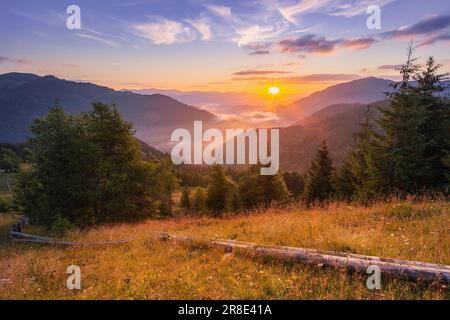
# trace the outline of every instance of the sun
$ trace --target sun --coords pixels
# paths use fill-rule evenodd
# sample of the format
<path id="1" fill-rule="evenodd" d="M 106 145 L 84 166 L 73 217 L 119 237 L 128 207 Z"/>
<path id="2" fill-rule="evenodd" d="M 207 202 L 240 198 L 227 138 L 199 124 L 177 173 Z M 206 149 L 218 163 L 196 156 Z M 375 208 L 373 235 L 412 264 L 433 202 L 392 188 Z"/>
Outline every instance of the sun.
<path id="1" fill-rule="evenodd" d="M 269 88 L 268 91 L 270 94 L 274 96 L 275 95 L 279 94 L 280 92 L 280 91 L 279 87 L 273 86 Z"/>

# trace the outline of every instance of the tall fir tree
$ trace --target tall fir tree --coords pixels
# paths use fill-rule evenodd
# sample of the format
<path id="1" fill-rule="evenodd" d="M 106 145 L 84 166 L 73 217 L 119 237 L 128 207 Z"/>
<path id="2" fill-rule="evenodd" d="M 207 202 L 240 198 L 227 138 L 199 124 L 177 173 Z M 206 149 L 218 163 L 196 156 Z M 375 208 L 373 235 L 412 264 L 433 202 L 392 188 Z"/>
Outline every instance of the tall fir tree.
<path id="1" fill-rule="evenodd" d="M 221 167 L 216 165 L 213 170 L 207 190 L 207 199 L 206 203 L 208 208 L 215 216 L 219 216 L 226 208 L 226 203 L 228 191 L 228 185 L 227 180 L 225 176 Z"/>
<path id="2" fill-rule="evenodd" d="M 181 207 L 187 210 L 188 210 L 191 208 L 190 197 L 190 193 L 188 188 L 186 187 L 185 187 L 182 193 L 180 204 Z"/>
<path id="3" fill-rule="evenodd" d="M 310 169 L 308 171 L 304 194 L 304 199 L 307 205 L 309 206 L 315 202 L 323 202 L 331 198 L 333 191 L 333 172 L 332 161 L 329 155 L 329 152 L 325 140 L 318 150 L 314 160 L 312 161 Z"/>

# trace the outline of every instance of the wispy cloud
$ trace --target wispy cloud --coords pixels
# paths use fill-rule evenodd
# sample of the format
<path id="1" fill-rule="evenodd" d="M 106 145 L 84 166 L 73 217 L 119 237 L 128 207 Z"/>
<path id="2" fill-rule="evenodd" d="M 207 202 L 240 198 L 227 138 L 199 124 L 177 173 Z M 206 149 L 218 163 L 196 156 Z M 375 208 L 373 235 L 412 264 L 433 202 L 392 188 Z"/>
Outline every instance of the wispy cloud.
<path id="1" fill-rule="evenodd" d="M 284 18 L 288 21 L 293 24 L 297 24 L 299 20 L 295 17 L 302 13 L 313 12 L 325 7 L 329 5 L 333 0 L 304 0 L 297 3 L 297 4 L 285 6 L 280 8 L 279 11 Z"/>
<path id="2" fill-rule="evenodd" d="M 401 68 L 401 64 L 384 64 L 386 65 L 381 65 L 377 67 L 377 69 L 382 70 L 395 70 L 399 68 L 400 66 Z"/>
<path id="3" fill-rule="evenodd" d="M 376 43 L 376 39 L 372 37 L 367 37 L 363 38 L 356 38 L 342 41 L 342 46 L 344 46 L 344 47 L 356 50 L 365 49 L 369 48 L 371 46 Z"/>
<path id="4" fill-rule="evenodd" d="M 216 5 L 210 4 L 211 5 L 206 5 L 206 8 L 214 14 L 227 19 L 232 19 L 233 17 L 233 15 L 230 7 L 220 5 Z"/>
<path id="5" fill-rule="evenodd" d="M 286 53 L 298 52 L 319 53 L 330 53 L 334 52 L 336 47 L 342 40 L 330 40 L 323 37 L 319 37 L 312 34 L 308 34 L 295 38 L 291 38 L 280 41 L 279 45 L 281 52 Z"/>
<path id="6" fill-rule="evenodd" d="M 201 39 L 206 41 L 211 39 L 212 34 L 211 29 L 210 23 L 206 20 L 201 18 L 194 20 L 187 19 L 186 21 L 190 24 L 200 33 L 201 37 Z"/>
<path id="7" fill-rule="evenodd" d="M 366 13 L 367 8 L 371 5 L 376 5 L 380 7 L 384 6 L 395 1 L 396 0 L 302 0 L 294 4 L 283 6 L 278 10 L 286 20 L 295 25 L 299 23 L 299 17 L 303 14 L 317 12 L 330 15 L 350 17 Z"/>
<path id="8" fill-rule="evenodd" d="M 345 39 L 330 39 L 312 34 L 308 34 L 299 37 L 289 38 L 279 42 L 279 47 L 282 53 L 286 53 L 299 52 L 312 53 L 329 54 L 335 52 L 338 47 L 341 47 L 356 50 L 367 49 L 378 41 L 372 37 Z"/>
<path id="9" fill-rule="evenodd" d="M 18 65 L 31 64 L 32 62 L 31 60 L 27 59 L 23 59 L 19 58 L 19 59 L 12 58 L 1 56 L 0 57 L 0 63 L 12 63 Z"/>
<path id="10" fill-rule="evenodd" d="M 244 46 L 244 47 L 252 52 L 248 53 L 251 55 L 260 55 L 269 54 L 270 52 L 270 48 L 272 45 L 272 43 L 271 42 L 268 42 L 264 43 L 251 43 Z"/>
<path id="11" fill-rule="evenodd" d="M 142 37 L 149 39 L 154 44 L 171 44 L 176 43 L 193 41 L 195 39 L 195 35 L 190 27 L 185 26 L 181 23 L 162 17 L 154 17 L 151 22 L 136 24 L 131 27 Z"/>
<path id="12" fill-rule="evenodd" d="M 118 47 L 119 45 L 117 42 L 106 38 L 90 34 L 84 33 L 77 33 L 77 36 L 83 38 L 87 39 L 94 40 L 101 43 L 114 47 Z"/>
<path id="13" fill-rule="evenodd" d="M 440 16 L 434 15 L 425 18 L 415 24 L 384 33 L 383 36 L 390 39 L 399 39 L 399 40 L 415 38 L 415 39 L 419 38 L 420 40 L 419 46 L 427 45 L 442 41 L 450 41 L 450 15 Z"/>
<path id="14" fill-rule="evenodd" d="M 285 77 L 279 77 L 275 78 L 271 77 L 237 77 L 232 79 L 235 81 L 271 81 L 275 80 L 286 84 L 290 84 L 319 83 L 326 83 L 330 82 L 333 83 L 345 81 L 349 81 L 357 79 L 362 76 L 355 74 L 309 74 L 308 75 Z"/>
<path id="15" fill-rule="evenodd" d="M 232 75 L 236 76 L 240 76 L 259 75 L 263 75 L 280 74 L 284 74 L 293 73 L 290 71 L 272 70 L 243 70 L 245 71 L 241 71 L 233 73 Z"/>

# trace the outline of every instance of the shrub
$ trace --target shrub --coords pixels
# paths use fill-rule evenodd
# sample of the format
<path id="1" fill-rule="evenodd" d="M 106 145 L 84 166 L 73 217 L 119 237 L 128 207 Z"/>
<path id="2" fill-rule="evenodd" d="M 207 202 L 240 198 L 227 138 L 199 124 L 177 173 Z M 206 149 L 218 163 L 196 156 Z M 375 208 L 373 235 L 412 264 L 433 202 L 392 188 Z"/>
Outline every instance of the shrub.
<path id="1" fill-rule="evenodd" d="M 52 224 L 50 230 L 52 234 L 59 236 L 63 236 L 69 231 L 74 229 L 74 225 L 66 218 L 60 215 L 58 215 L 54 222 Z"/>

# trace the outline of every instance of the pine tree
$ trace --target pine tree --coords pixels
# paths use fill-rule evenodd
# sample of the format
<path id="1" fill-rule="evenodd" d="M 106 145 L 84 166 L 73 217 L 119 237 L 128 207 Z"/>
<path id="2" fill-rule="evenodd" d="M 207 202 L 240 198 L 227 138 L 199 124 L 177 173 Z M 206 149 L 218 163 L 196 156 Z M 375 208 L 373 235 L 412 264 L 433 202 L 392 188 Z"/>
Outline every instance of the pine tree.
<path id="1" fill-rule="evenodd" d="M 261 185 L 263 189 L 264 199 L 264 203 L 267 207 L 274 203 L 282 204 L 286 204 L 289 200 L 290 194 L 283 178 L 280 173 L 273 175 L 261 175 L 259 179 Z"/>
<path id="2" fill-rule="evenodd" d="M 449 192 L 450 170 L 450 135 L 449 131 L 450 125 L 450 104 L 449 97 L 441 96 L 445 89 L 444 81 L 448 79 L 449 73 L 440 74 L 438 72 L 442 65 L 436 63 L 433 57 L 429 57 L 425 65 L 425 69 L 415 73 L 414 79 L 417 81 L 417 92 L 425 112 L 424 121 L 421 127 L 419 128 L 427 144 L 424 149 L 424 158 L 426 162 L 425 173 L 420 182 L 422 187 L 445 192 Z"/>
<path id="3" fill-rule="evenodd" d="M 226 208 L 226 202 L 228 190 L 228 184 L 225 176 L 221 167 L 216 165 L 213 170 L 211 177 L 210 182 L 207 189 L 207 199 L 206 203 L 208 208 L 215 216 L 219 216 Z"/>
<path id="4" fill-rule="evenodd" d="M 435 75 L 438 66 L 434 65 L 434 59 L 428 60 L 426 71 L 421 71 L 420 66 L 415 63 L 416 59 L 412 58 L 413 49 L 410 44 L 407 60 L 400 70 L 403 79 L 397 86 L 398 90 L 388 95 L 388 107 L 380 109 L 381 115 L 378 124 L 383 133 L 380 143 L 387 161 L 391 164 L 391 187 L 401 196 L 419 193 L 422 189 L 430 187 L 430 178 L 435 172 L 431 159 L 440 157 L 435 153 L 439 153 L 443 146 L 438 146 L 433 142 L 437 137 L 437 131 L 442 131 L 442 119 L 437 120 L 444 114 L 437 112 L 437 99 L 434 95 L 439 84 L 439 76 Z M 411 81 L 418 78 L 418 85 L 414 85 Z M 431 117 L 438 123 L 431 123 Z M 433 117 L 432 114 L 439 115 L 438 117 Z M 435 162 L 434 166 L 440 167 Z"/>
<path id="5" fill-rule="evenodd" d="M 307 205 L 309 206 L 317 201 L 322 202 L 330 199 L 333 192 L 333 187 L 332 182 L 333 172 L 332 161 L 329 155 L 328 149 L 324 140 L 322 144 L 318 150 L 314 160 L 313 160 L 310 168 L 308 171 L 304 194 L 304 199 Z"/>
<path id="6" fill-rule="evenodd" d="M 180 205 L 181 207 L 187 210 L 189 210 L 191 206 L 190 201 L 190 193 L 188 187 L 184 188 L 181 198 L 181 202 Z"/>
<path id="7" fill-rule="evenodd" d="M 338 170 L 337 170 L 334 183 L 335 187 L 336 195 L 337 199 L 349 202 L 353 199 L 356 187 L 355 186 L 355 178 L 351 170 L 351 166 L 346 160 Z"/>
<path id="8" fill-rule="evenodd" d="M 305 181 L 303 176 L 297 172 L 285 172 L 283 175 L 284 180 L 289 192 L 294 199 L 298 200 L 302 194 L 304 190 Z"/>
<path id="9" fill-rule="evenodd" d="M 206 194 L 205 190 L 201 187 L 197 187 L 193 195 L 192 204 L 192 209 L 197 213 L 201 213 L 205 211 L 206 209 Z"/>
<path id="10" fill-rule="evenodd" d="M 243 174 L 239 180 L 238 187 L 242 203 L 242 206 L 246 209 L 251 209 L 259 206 L 263 204 L 264 200 L 264 190 L 260 182 L 260 175 L 258 166 L 253 166 L 247 171 Z"/>

